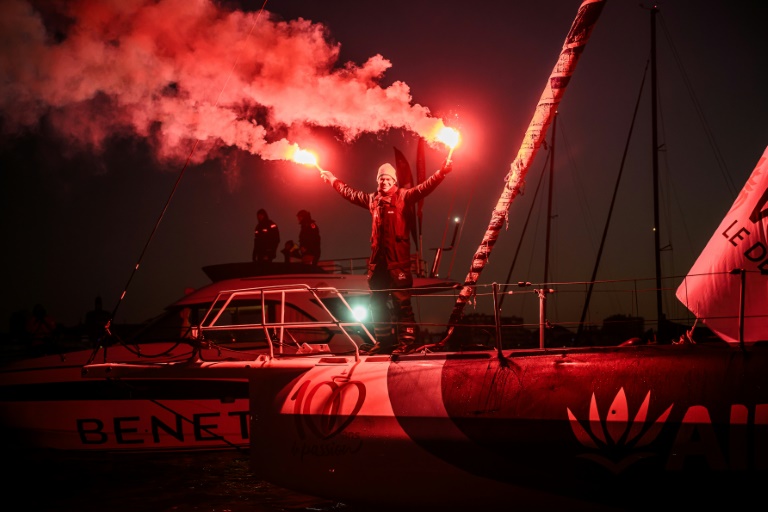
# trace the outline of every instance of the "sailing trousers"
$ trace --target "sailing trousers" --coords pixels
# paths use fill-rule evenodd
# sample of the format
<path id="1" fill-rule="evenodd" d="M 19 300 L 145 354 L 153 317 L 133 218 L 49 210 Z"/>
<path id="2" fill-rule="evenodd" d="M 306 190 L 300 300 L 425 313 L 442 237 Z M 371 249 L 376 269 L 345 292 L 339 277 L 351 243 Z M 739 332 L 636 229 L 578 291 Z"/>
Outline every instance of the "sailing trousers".
<path id="1" fill-rule="evenodd" d="M 374 334 L 377 342 L 381 345 L 386 347 L 395 345 L 395 339 L 401 344 L 414 345 L 418 334 L 411 302 L 411 289 L 413 285 L 413 279 L 409 270 L 397 269 L 387 269 L 385 265 L 378 265 L 369 275 L 368 282 L 371 293 L 370 309 L 374 323 Z M 395 321 L 392 325 L 393 316 Z"/>

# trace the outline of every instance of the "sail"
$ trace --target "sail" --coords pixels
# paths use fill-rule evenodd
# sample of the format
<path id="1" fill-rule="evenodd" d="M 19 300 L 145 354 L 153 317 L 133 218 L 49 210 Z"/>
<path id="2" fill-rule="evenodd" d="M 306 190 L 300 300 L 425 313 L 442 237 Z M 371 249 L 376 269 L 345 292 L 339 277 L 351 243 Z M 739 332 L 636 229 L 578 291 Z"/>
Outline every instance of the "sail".
<path id="1" fill-rule="evenodd" d="M 721 338 L 731 343 L 768 340 L 768 146 L 741 192 L 723 220 L 677 290 L 676 296 L 694 315 Z"/>
<path id="2" fill-rule="evenodd" d="M 560 54 L 538 103 L 517 155 L 506 176 L 504 189 L 492 213 L 489 225 L 478 248 L 473 257 L 470 270 L 466 277 L 450 318 L 449 323 L 454 324 L 460 320 L 463 309 L 474 293 L 474 288 L 488 260 L 492 249 L 507 218 L 510 203 L 519 193 L 524 181 L 525 176 L 544 138 L 581 55 L 605 3 L 605 0 L 584 0 L 581 4 L 567 36 Z"/>
<path id="3" fill-rule="evenodd" d="M 417 178 L 417 184 L 422 183 L 426 178 L 425 147 L 424 139 L 419 137 L 417 148 L 417 172 L 416 170 Z M 418 233 L 422 234 L 423 206 L 424 200 L 423 198 L 417 202 L 417 209 L 416 213 L 418 222 Z"/>
<path id="4" fill-rule="evenodd" d="M 402 188 L 412 188 L 414 185 L 412 171 L 407 159 L 401 151 L 395 147 L 394 149 L 398 186 Z M 416 209 L 415 205 L 410 205 L 404 213 L 407 219 L 414 242 L 418 244 L 417 224 L 416 217 Z"/>
<path id="5" fill-rule="evenodd" d="M 418 275 L 423 277 L 425 272 L 423 261 L 423 215 L 424 197 L 416 203 L 416 211 L 417 251 L 417 265 Z M 425 140 L 419 137 L 417 146 L 416 167 L 416 175 L 417 185 L 426 180 Z"/>
<path id="6" fill-rule="evenodd" d="M 396 173 L 397 175 L 398 186 L 402 188 L 409 188 L 413 187 L 413 177 L 410 165 L 407 159 L 402 152 L 398 148 L 394 147 Z"/>

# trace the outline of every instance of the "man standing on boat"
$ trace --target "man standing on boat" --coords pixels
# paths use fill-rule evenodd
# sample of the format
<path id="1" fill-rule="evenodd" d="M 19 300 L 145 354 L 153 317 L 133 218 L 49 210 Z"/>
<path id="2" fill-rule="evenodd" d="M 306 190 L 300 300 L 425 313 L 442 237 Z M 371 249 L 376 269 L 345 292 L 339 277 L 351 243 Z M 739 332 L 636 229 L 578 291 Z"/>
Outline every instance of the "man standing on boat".
<path id="1" fill-rule="evenodd" d="M 277 248 L 280 240 L 278 225 L 270 219 L 267 213 L 264 209 L 258 209 L 257 214 L 258 222 L 254 230 L 254 242 L 252 258 L 254 262 L 272 262 L 276 256 L 277 252 Z"/>
<path id="2" fill-rule="evenodd" d="M 308 210 L 300 210 L 297 214 L 298 221 L 300 225 L 298 250 L 302 263 L 316 265 L 319 263 L 321 251 L 321 239 L 318 226 Z"/>
<path id="3" fill-rule="evenodd" d="M 321 178 L 328 183 L 343 197 L 355 205 L 368 209 L 372 216 L 371 253 L 368 263 L 368 284 L 371 291 L 371 312 L 374 322 L 375 346 L 367 353 L 407 353 L 415 348 L 417 343 L 417 333 L 411 301 L 411 290 L 413 283 L 411 268 L 410 240 L 411 234 L 410 217 L 406 213 L 410 207 L 431 193 L 452 170 L 452 161 L 446 160 L 434 174 L 413 188 L 398 188 L 396 169 L 389 162 L 380 165 L 376 178 L 377 192 L 367 193 L 354 189 L 337 178 L 330 171 L 320 170 Z M 396 330 L 393 334 L 387 302 L 391 299 L 397 325 Z"/>

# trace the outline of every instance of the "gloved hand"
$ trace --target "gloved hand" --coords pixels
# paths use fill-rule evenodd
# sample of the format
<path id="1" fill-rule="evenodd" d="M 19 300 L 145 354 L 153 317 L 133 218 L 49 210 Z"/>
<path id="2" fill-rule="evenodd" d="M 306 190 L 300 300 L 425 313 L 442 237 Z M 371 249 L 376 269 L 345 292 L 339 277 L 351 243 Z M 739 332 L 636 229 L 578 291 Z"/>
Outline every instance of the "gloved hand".
<path id="1" fill-rule="evenodd" d="M 321 178 L 327 183 L 333 184 L 333 183 L 336 178 L 332 172 L 331 171 L 321 170 L 320 173 Z"/>
<path id="2" fill-rule="evenodd" d="M 443 164 L 440 170 L 441 174 L 445 175 L 449 174 L 452 170 L 452 161 L 447 159 L 446 159 Z"/>

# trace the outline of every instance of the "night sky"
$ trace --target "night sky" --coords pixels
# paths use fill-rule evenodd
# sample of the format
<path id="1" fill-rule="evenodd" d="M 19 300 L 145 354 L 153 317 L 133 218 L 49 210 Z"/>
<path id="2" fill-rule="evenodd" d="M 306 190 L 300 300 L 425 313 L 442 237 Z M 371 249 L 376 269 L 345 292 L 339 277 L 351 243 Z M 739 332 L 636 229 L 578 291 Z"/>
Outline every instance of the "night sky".
<path id="1" fill-rule="evenodd" d="M 97 294 L 112 311 L 127 284 L 127 294 L 117 311 L 116 322 L 138 322 L 154 315 L 190 288 L 207 284 L 204 265 L 250 260 L 257 209 L 264 208 L 279 225 L 282 241 L 298 238 L 297 210 L 309 210 L 321 229 L 323 259 L 368 256 L 370 215 L 344 201 L 309 168 L 282 159 L 293 144 L 317 152 L 320 166 L 357 188 L 374 191 L 375 171 L 399 147 L 415 167 L 417 130 L 441 122 L 460 130 L 463 140 L 453 153 L 454 171 L 424 203 L 424 249 L 428 262 L 452 231 L 448 219 L 458 215 L 463 221 L 456 250 L 445 255 L 439 273 L 463 283 L 536 105 L 581 2 L 577 0 L 540 0 L 528 2 L 384 2 L 293 0 L 258 2 L 213 2 L 209 0 L 41 1 L 4 0 L 0 5 L 0 130 L 0 157 L 5 274 L 1 312 L 4 331 L 11 314 L 40 302 L 58 322 L 72 326 L 83 320 Z M 658 84 L 662 244 L 674 248 L 664 252 L 664 275 L 683 277 L 710 238 L 768 144 L 767 4 L 708 0 L 670 0 L 657 3 Z M 585 281 L 590 278 L 650 51 L 650 10 L 635 0 L 608 0 L 558 109 L 549 281 Z M 598 279 L 654 277 L 650 103 L 648 76 L 629 147 Z M 524 192 L 512 202 L 509 220 L 478 283 L 505 282 L 544 164 L 544 147 L 528 171 Z M 546 208 L 535 209 L 511 281 L 542 282 Z M 435 143 L 426 149 L 427 173 L 436 170 L 448 154 L 445 147 Z M 595 312 L 598 317 L 627 312 L 612 303 Z"/>

